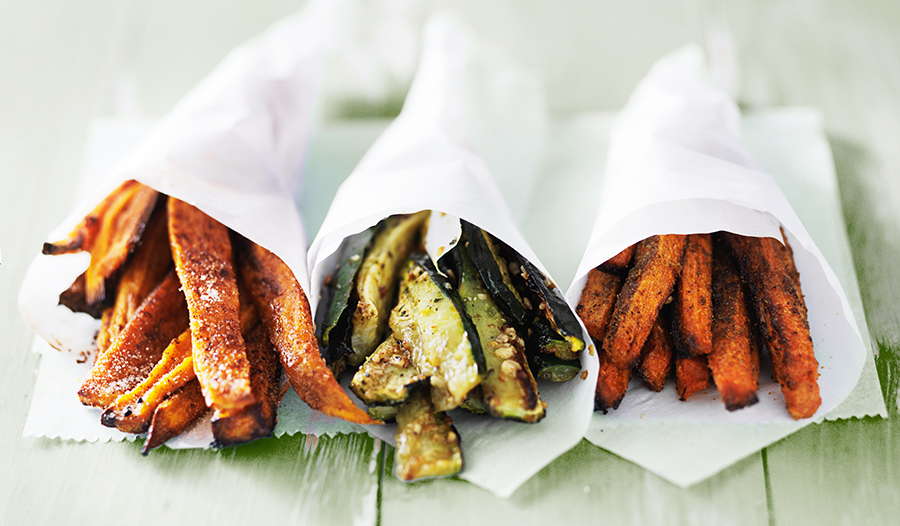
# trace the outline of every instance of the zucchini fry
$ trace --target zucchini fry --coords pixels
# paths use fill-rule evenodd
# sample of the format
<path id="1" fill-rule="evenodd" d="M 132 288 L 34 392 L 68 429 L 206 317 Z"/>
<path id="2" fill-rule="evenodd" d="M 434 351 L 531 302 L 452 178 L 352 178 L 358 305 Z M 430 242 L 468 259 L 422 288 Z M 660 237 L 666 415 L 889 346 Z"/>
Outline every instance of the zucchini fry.
<path id="1" fill-rule="evenodd" d="M 613 363 L 621 369 L 630 369 L 638 359 L 641 351 L 660 309 L 669 296 L 680 271 L 686 236 L 680 235 L 661 235 L 648 238 L 638 243 L 634 258 L 636 262 L 629 272 L 619 296 L 602 346 Z"/>
<path id="2" fill-rule="evenodd" d="M 300 397 L 312 408 L 325 414 L 361 424 L 369 424 L 377 422 L 351 401 L 321 357 L 308 301 L 305 294 L 290 269 L 274 254 L 250 241 L 244 239 L 240 253 L 241 270 L 245 284 L 257 307 L 264 326 L 279 356 L 289 382 Z"/>
<path id="3" fill-rule="evenodd" d="M 157 363 L 170 342 L 188 327 L 188 314 L 184 297 L 179 288 L 179 282 L 174 272 L 170 271 L 166 278 L 143 303 L 119 336 L 105 353 L 99 357 L 81 386 L 78 393 L 81 402 L 86 405 L 105 408 L 114 403 L 118 397 L 133 389 L 145 379 Z"/>
<path id="4" fill-rule="evenodd" d="M 707 362 L 707 355 L 693 356 L 682 356 L 676 353 L 675 365 L 676 385 L 676 390 L 679 396 L 680 400 L 684 401 L 696 392 L 703 390 L 710 386 L 710 372 Z"/>
<path id="5" fill-rule="evenodd" d="M 680 277 L 674 293 L 673 326 L 673 335 L 680 352 L 695 355 L 709 354 L 712 350 L 711 326 L 712 318 L 711 284 L 712 280 L 712 237 L 708 234 L 691 234 L 687 238 Z"/>
<path id="6" fill-rule="evenodd" d="M 205 403 L 199 382 L 195 379 L 163 400 L 154 412 L 145 443 L 142 449 L 142 454 L 146 455 L 150 450 L 159 447 L 172 438 L 179 435 L 188 429 L 202 416 L 209 410 Z"/>
<path id="7" fill-rule="evenodd" d="M 260 322 L 256 307 L 251 303 L 242 308 L 241 326 L 250 365 L 250 380 L 256 402 L 240 411 L 223 416 L 217 413 L 213 416 L 212 427 L 216 447 L 224 447 L 248 442 L 255 439 L 271 436 L 276 423 L 276 410 L 281 397 L 280 383 L 281 375 L 281 368 L 278 357 L 264 327 Z"/>
<path id="8" fill-rule="evenodd" d="M 430 211 L 423 211 L 409 216 L 393 216 L 385 220 L 382 230 L 376 234 L 370 249 L 363 260 L 357 279 L 358 304 L 352 318 L 352 343 L 353 353 L 349 358 L 350 365 L 359 365 L 382 341 L 387 328 L 390 312 L 396 296 L 395 283 L 400 272 L 402 264 L 413 251 L 418 243 L 420 229 L 430 215 Z"/>
<path id="9" fill-rule="evenodd" d="M 146 432 L 150 425 L 150 421 L 156 408 L 166 397 L 196 377 L 193 367 L 191 336 L 190 330 L 186 330 L 169 344 L 163 353 L 162 357 L 144 381 L 132 390 L 118 397 L 113 405 L 107 408 L 101 416 L 101 422 L 104 426 L 116 428 L 123 432 L 136 433 Z"/>
<path id="10" fill-rule="evenodd" d="M 157 206 L 131 258 L 124 266 L 116 293 L 114 305 L 104 310 L 100 330 L 96 338 L 96 344 L 98 355 L 103 353 L 112 343 L 145 299 L 162 280 L 173 265 L 168 241 L 166 212 L 164 206 Z M 162 202 L 167 198 L 162 195 Z"/>
<path id="11" fill-rule="evenodd" d="M 414 386 L 428 380 L 427 376 L 421 374 L 412 362 L 410 354 L 404 344 L 390 335 L 366 360 L 360 367 L 354 375 L 350 385 L 351 390 L 367 405 L 397 405 L 407 400 Z"/>
<path id="12" fill-rule="evenodd" d="M 781 243 L 773 238 L 751 238 L 723 232 L 723 236 L 733 252 L 742 276 L 749 286 L 752 303 L 760 325 L 762 337 L 769 351 L 775 376 L 781 387 L 788 412 L 795 419 L 811 417 L 821 404 L 818 383 L 818 364 L 815 356 L 804 305 L 790 272 L 784 262 Z"/>
<path id="13" fill-rule="evenodd" d="M 451 419 L 445 413 L 436 411 L 426 393 L 417 393 L 402 405 L 396 416 L 397 425 L 395 462 L 398 475 L 402 480 L 409 481 L 425 477 L 446 476 L 459 473 L 462 468 L 462 455 L 459 444 L 459 438 L 452 426 Z"/>
<path id="14" fill-rule="evenodd" d="M 168 216 L 169 236 L 175 267 L 187 301 L 192 338 L 194 367 L 208 406 L 225 415 L 251 405 L 255 401 L 251 390 L 249 364 L 240 328 L 238 292 L 233 264 L 233 256 L 228 229 L 193 206 L 171 197 L 168 202 Z"/>
<path id="15" fill-rule="evenodd" d="M 665 328 L 669 326 L 667 322 L 666 309 L 664 309 L 657 318 L 645 343 L 639 363 L 636 369 L 639 375 L 652 391 L 658 392 L 662 390 L 668 377 L 672 370 L 674 347 L 671 332 Z"/>
<path id="16" fill-rule="evenodd" d="M 65 240 L 55 243 L 45 243 L 42 250 L 44 255 L 54 255 L 85 251 L 91 253 L 91 261 L 82 279 L 80 276 L 69 290 L 61 296 L 61 303 L 74 311 L 86 312 L 95 317 L 100 317 L 103 309 L 109 305 L 114 298 L 108 292 L 113 290 L 119 270 L 136 246 L 155 206 L 158 195 L 156 191 L 131 179 L 123 183 L 100 203 L 96 208 L 81 221 Z"/>
<path id="17" fill-rule="evenodd" d="M 713 350 L 708 357 L 708 363 L 715 384 L 727 409 L 733 411 L 756 403 L 759 374 L 759 351 L 753 328 L 741 278 L 734 263 L 721 244 L 717 242 L 714 252 L 713 294 L 712 301 L 713 308 L 712 337 Z"/>

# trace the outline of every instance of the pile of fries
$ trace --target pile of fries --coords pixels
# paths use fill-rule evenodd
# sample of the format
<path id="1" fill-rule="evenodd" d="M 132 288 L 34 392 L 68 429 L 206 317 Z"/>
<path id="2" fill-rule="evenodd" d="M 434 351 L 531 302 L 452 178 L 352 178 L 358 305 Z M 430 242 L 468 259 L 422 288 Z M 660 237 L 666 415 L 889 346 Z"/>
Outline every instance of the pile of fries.
<path id="1" fill-rule="evenodd" d="M 591 271 L 576 310 L 599 348 L 600 369 L 595 395 L 595 410 L 617 409 L 625 394 L 632 372 L 636 372 L 650 389 L 660 392 L 674 369 L 677 396 L 684 400 L 714 383 L 727 410 L 733 411 L 756 403 L 762 346 L 767 349 L 774 380 L 780 384 L 788 413 L 795 419 L 811 417 L 821 404 L 818 385 L 818 368 L 809 331 L 807 312 L 791 248 L 782 232 L 783 239 L 746 237 L 725 232 L 711 234 L 659 235 L 644 239 Z"/>
<path id="2" fill-rule="evenodd" d="M 61 242 L 44 244 L 43 253 L 50 255 L 87 251 L 92 257 L 88 268 L 60 297 L 60 304 L 101 319 L 101 327 L 95 339 L 95 362 L 77 393 L 83 404 L 103 409 L 101 424 L 130 433 L 147 433 L 144 454 L 188 429 L 211 410 L 214 447 L 224 447 L 271 435 L 276 422 L 276 408 L 286 390 L 283 375 L 306 403 L 323 413 L 359 423 L 375 422 L 347 397 L 320 355 L 307 297 L 289 268 L 274 254 L 235 233 L 191 205 L 160 193 L 135 181 L 126 181 L 106 198 Z"/>

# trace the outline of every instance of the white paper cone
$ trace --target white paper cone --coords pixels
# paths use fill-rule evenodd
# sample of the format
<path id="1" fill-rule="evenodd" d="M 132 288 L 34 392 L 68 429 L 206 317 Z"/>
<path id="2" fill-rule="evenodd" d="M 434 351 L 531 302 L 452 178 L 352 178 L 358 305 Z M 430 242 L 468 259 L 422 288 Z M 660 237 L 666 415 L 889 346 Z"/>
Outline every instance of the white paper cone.
<path id="1" fill-rule="evenodd" d="M 432 18 L 425 31 L 425 46 L 418 71 L 400 116 L 380 137 L 340 189 L 309 252 L 313 297 L 319 299 L 322 281 L 335 267 L 335 254 L 346 237 L 369 228 L 387 216 L 429 209 L 443 213 L 441 235 L 430 233 L 427 247 L 433 258 L 437 258 L 436 246 L 451 248 L 459 234 L 458 225 L 452 225 L 460 217 L 488 231 L 519 252 L 546 273 L 546 269 L 524 241 L 483 161 L 471 151 L 470 130 L 476 125 L 466 118 L 491 119 L 489 113 L 475 116 L 465 113 L 471 94 L 488 92 L 499 71 L 483 68 L 475 41 L 450 19 Z M 540 423 L 532 425 L 457 412 L 451 414 L 461 437 L 465 465 L 462 477 L 501 496 L 508 496 L 534 473 L 579 441 L 587 425 L 593 405 L 593 386 L 597 368 L 593 360 L 582 360 L 588 375 L 563 384 L 539 383 L 540 395 L 548 404 L 547 415 Z M 395 425 L 369 426 L 369 432 L 393 444 Z M 507 69 L 501 72 L 510 82 L 513 70 Z M 468 83 L 484 83 L 476 90 Z"/>

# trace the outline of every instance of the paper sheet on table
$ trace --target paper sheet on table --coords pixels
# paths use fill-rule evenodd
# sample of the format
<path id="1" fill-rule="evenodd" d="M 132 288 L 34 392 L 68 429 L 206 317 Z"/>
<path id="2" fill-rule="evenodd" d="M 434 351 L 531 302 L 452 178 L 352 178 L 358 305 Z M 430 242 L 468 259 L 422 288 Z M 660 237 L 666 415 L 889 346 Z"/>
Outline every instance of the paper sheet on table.
<path id="1" fill-rule="evenodd" d="M 459 217 L 472 222 L 498 237 L 546 272 L 515 226 L 501 196 L 484 163 L 467 147 L 472 123 L 463 118 L 473 84 L 489 87 L 498 74 L 512 75 L 514 70 L 484 66 L 485 53 L 476 51 L 474 40 L 449 18 L 431 19 L 425 31 L 425 46 L 419 68 L 400 116 L 380 137 L 340 189 L 309 252 L 313 298 L 319 298 L 322 280 L 334 269 L 336 252 L 346 237 L 366 229 L 390 215 L 429 209 L 447 215 L 433 214 L 426 248 L 436 260 L 439 247 L 451 248 L 459 237 Z M 450 414 L 461 437 L 465 466 L 462 477 L 500 496 L 508 496 L 528 478 L 580 440 L 590 418 L 596 365 L 585 359 L 588 375 L 563 384 L 539 383 L 541 398 L 548 403 L 547 415 L 539 424 L 526 424 L 455 411 Z M 368 426 L 370 433 L 393 444 L 396 425 Z M 483 113 L 472 118 L 492 118 Z"/>
<path id="2" fill-rule="evenodd" d="M 813 418 L 795 422 L 786 412 L 779 387 L 764 370 L 760 379 L 759 404 L 734 412 L 726 411 L 714 387 L 692 396 L 688 402 L 679 401 L 671 382 L 662 393 L 654 393 L 634 379 L 619 408 L 606 415 L 596 414 L 586 437 L 592 442 L 633 461 L 678 484 L 687 485 L 707 477 L 739 459 L 812 422 L 822 420 L 844 400 L 857 384 L 868 353 L 853 313 L 838 280 L 772 177 L 762 172 L 741 143 L 739 110 L 724 92 L 705 80 L 702 51 L 688 46 L 661 59 L 640 84 L 613 126 L 607 170 L 603 183 L 598 216 L 586 250 L 566 297 L 573 306 L 578 302 L 588 271 L 630 245 L 653 234 L 710 232 L 725 230 L 745 235 L 780 237 L 779 224 L 784 226 L 794 253 L 809 311 L 810 328 L 819 365 L 822 405 Z"/>
<path id="3" fill-rule="evenodd" d="M 171 196 L 192 204 L 228 227 L 272 251 L 287 263 L 305 290 L 309 290 L 305 233 L 289 189 L 299 183 L 309 136 L 314 103 L 323 61 L 333 41 L 332 27 L 338 1 L 324 0 L 309 4 L 305 10 L 274 25 L 265 34 L 233 50 L 214 71 L 185 98 L 106 178 L 49 237 L 50 241 L 62 239 L 105 196 L 123 181 L 133 178 Z M 26 321 L 43 339 L 69 351 L 44 353 L 47 361 L 67 359 L 69 363 L 48 379 L 57 389 L 36 396 L 26 426 L 25 434 L 87 440 L 106 440 L 124 436 L 99 426 L 98 411 L 78 406 L 75 389 L 60 391 L 62 385 L 77 385 L 88 369 L 76 359 L 89 355 L 99 322 L 85 314 L 73 313 L 57 304 L 58 296 L 87 266 L 90 255 L 81 253 L 62 256 L 38 256 L 31 265 L 19 293 L 20 308 Z M 173 447 L 207 446 L 212 439 L 208 432 L 180 437 L 169 444 Z M 60 418 L 59 411 L 34 409 L 65 407 L 77 413 Z M 293 421 L 289 409 L 281 416 L 281 423 Z"/>

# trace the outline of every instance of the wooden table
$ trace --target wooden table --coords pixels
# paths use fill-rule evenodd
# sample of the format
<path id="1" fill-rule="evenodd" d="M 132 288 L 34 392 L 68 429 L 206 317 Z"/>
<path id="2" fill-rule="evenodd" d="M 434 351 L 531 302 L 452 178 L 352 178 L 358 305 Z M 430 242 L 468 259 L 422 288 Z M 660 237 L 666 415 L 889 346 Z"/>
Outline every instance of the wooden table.
<path id="1" fill-rule="evenodd" d="M 228 451 L 161 451 L 144 459 L 134 443 L 91 444 L 21 437 L 40 357 L 29 352 L 33 336 L 18 314 L 16 295 L 28 264 L 49 231 L 69 212 L 78 185 L 88 128 L 93 119 L 106 116 L 161 117 L 235 45 L 297 7 L 296 1 L 112 0 L 1 2 L 0 6 L 0 182 L 0 333 L 3 343 L 0 364 L 0 524 L 47 524 L 185 522 L 236 524 L 263 517 L 272 523 L 404 523 L 423 519 L 433 524 L 502 521 L 637 524 L 892 524 L 900 509 L 900 440 L 896 439 L 900 372 L 900 144 L 900 5 L 894 1 L 764 0 L 669 2 L 566 1 L 562 2 L 456 2 L 453 9 L 480 34 L 488 36 L 545 76 L 551 115 L 561 117 L 588 111 L 618 109 L 654 59 L 688 40 L 711 46 L 728 33 L 738 56 L 737 97 L 747 107 L 810 105 L 821 109 L 836 163 L 846 223 L 870 330 L 878 351 L 877 366 L 891 417 L 831 422 L 810 426 L 689 489 L 682 489 L 584 441 L 541 471 L 506 501 L 462 481 L 441 480 L 406 486 L 390 476 L 391 450 L 363 435 L 315 438 L 302 436 L 260 441 Z M 401 72 L 367 94 L 339 89 L 322 104 L 326 119 L 389 116 L 396 113 L 407 79 Z M 418 23 L 433 6 L 423 3 L 385 21 Z"/>

